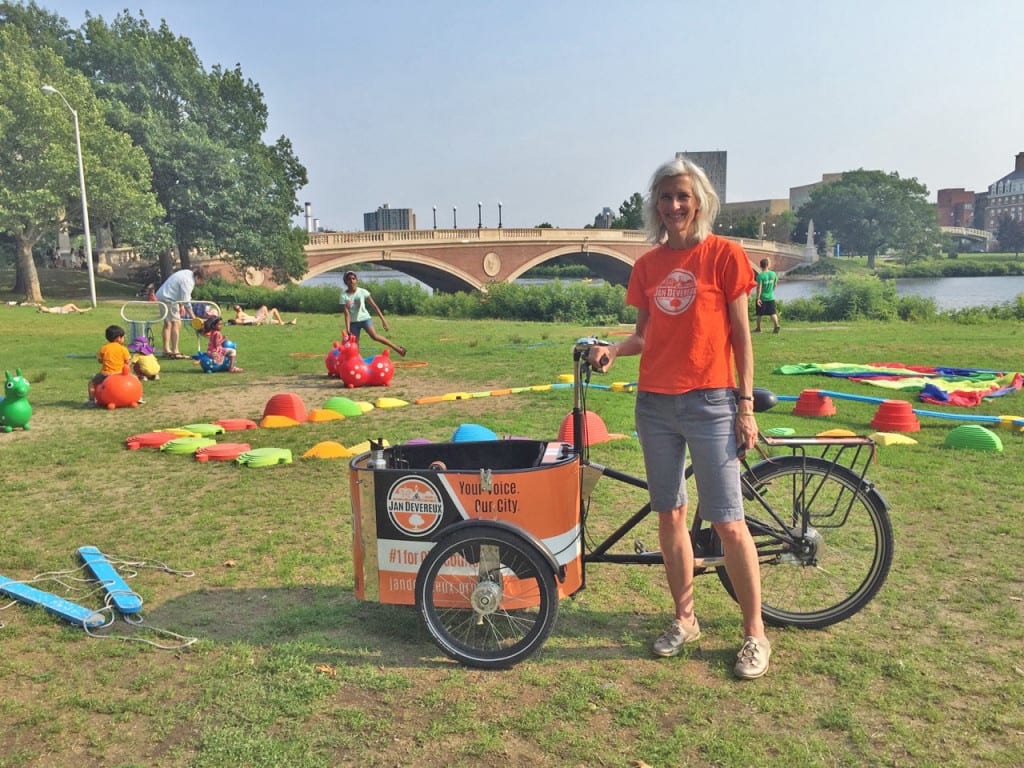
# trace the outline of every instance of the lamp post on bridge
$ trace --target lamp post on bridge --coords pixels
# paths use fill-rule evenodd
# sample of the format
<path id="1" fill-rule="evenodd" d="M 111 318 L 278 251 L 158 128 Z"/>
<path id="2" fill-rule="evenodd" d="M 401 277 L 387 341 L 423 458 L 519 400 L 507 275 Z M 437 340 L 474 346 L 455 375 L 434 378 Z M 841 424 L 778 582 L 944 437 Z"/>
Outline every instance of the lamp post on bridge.
<path id="1" fill-rule="evenodd" d="M 57 94 L 73 116 L 74 129 L 78 164 L 85 245 L 91 304 L 94 309 L 97 305 L 90 226 L 84 172 L 84 166 L 81 146 L 78 114 L 60 91 L 49 85 L 44 85 L 40 88 L 45 94 Z"/>
<path id="2" fill-rule="evenodd" d="M 457 207 L 453 205 L 453 229 L 457 229 Z"/>
<path id="3" fill-rule="evenodd" d="M 501 229 L 502 227 L 502 204 L 500 201 L 497 203 L 498 207 L 498 228 Z"/>
<path id="4" fill-rule="evenodd" d="M 482 229 L 482 202 L 478 202 L 478 229 Z"/>
<path id="5" fill-rule="evenodd" d="M 433 207 L 433 229 L 436 230 L 437 228 L 437 207 L 435 204 Z"/>

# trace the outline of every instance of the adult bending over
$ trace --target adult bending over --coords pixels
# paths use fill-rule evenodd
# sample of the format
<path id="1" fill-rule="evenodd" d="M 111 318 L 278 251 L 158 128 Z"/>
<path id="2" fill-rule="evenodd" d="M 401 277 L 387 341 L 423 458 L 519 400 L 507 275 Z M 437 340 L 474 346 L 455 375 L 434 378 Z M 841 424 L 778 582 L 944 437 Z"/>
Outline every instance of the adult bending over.
<path id="1" fill-rule="evenodd" d="M 156 291 L 156 299 L 164 305 L 166 311 L 162 332 L 164 357 L 172 359 L 188 359 L 179 351 L 179 343 L 182 317 L 193 318 L 192 299 L 192 292 L 195 286 L 205 282 L 205 274 L 202 268 L 182 269 L 172 274 Z"/>
<path id="2" fill-rule="evenodd" d="M 744 640 L 733 671 L 739 678 L 754 679 L 766 673 L 771 651 L 761 616 L 760 572 L 756 549 L 744 519 L 738 452 L 752 448 L 758 435 L 753 410 L 753 356 L 748 317 L 748 295 L 754 287 L 754 275 L 747 255 L 739 245 L 711 233 L 720 202 L 701 167 L 680 158 L 659 167 L 652 178 L 645 210 L 648 232 L 657 247 L 641 256 L 632 269 L 626 301 L 638 310 L 635 332 L 622 342 L 593 350 L 590 361 L 604 371 L 621 355 L 641 355 L 635 421 L 643 452 L 652 510 L 658 511 L 660 543 L 675 611 L 670 628 L 653 643 L 654 654 L 671 657 L 700 636 L 693 595 L 694 556 L 687 523 L 687 491 L 684 470 L 687 448 L 691 455 L 702 517 L 710 523 L 723 543 L 725 564 L 742 612 Z"/>
<path id="3" fill-rule="evenodd" d="M 345 332 L 355 336 L 358 342 L 361 330 L 365 329 L 368 335 L 377 342 L 386 345 L 402 356 L 406 356 L 406 349 L 392 342 L 385 337 L 377 333 L 367 305 L 373 308 L 379 317 L 385 331 L 389 331 L 389 324 L 368 290 L 358 287 L 358 279 L 355 271 L 347 271 L 343 277 L 346 288 L 341 294 L 340 300 L 345 317 Z"/>

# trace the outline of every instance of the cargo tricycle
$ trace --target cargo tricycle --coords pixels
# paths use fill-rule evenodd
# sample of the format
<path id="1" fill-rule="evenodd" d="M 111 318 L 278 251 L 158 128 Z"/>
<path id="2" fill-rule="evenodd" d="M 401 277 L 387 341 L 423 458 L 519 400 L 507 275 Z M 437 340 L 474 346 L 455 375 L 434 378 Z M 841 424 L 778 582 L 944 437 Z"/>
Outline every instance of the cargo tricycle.
<path id="1" fill-rule="evenodd" d="M 630 514 L 605 539 L 592 543 L 586 533 L 592 491 L 603 478 L 646 490 L 646 480 L 591 461 L 587 435 L 586 400 L 591 377 L 590 350 L 606 342 L 588 337 L 573 346 L 573 396 L 571 441 L 517 439 L 385 446 L 377 443 L 349 463 L 356 596 L 363 600 L 414 606 L 429 635 L 446 655 L 473 668 L 506 668 L 528 657 L 545 642 L 555 623 L 559 600 L 584 588 L 587 566 L 596 563 L 654 565 L 663 563 L 662 555 L 628 536 L 652 512 L 648 503 Z M 893 534 L 885 500 L 866 477 L 876 447 L 869 437 L 772 437 L 760 435 L 757 462 L 741 457 L 747 523 L 760 556 L 764 621 L 772 625 L 818 629 L 846 619 L 865 606 L 885 582 L 893 556 Z M 701 519 L 698 498 L 690 530 L 697 574 L 715 572 L 730 596 L 737 597 L 725 569 L 721 544 L 710 525 Z M 755 390 L 755 410 L 762 411 L 777 403 L 771 391 Z"/>

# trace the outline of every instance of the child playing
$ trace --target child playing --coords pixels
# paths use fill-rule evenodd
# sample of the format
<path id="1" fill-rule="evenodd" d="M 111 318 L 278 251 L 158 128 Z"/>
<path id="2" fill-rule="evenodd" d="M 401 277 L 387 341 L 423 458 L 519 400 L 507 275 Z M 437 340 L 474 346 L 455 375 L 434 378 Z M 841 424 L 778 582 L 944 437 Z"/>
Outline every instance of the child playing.
<path id="1" fill-rule="evenodd" d="M 227 341 L 222 332 L 223 318 L 216 316 L 208 318 L 204 324 L 204 333 L 208 338 L 207 353 L 215 366 L 221 365 L 226 357 L 230 359 L 229 372 L 239 373 L 244 371 L 234 363 L 237 350 L 233 347 L 227 347 L 223 344 Z"/>
<path id="2" fill-rule="evenodd" d="M 407 349 L 394 343 L 377 333 L 367 305 L 373 308 L 379 316 L 385 331 L 389 331 L 389 325 L 382 312 L 371 296 L 370 291 L 357 287 L 358 279 L 356 273 L 348 270 L 343 277 L 346 288 L 341 294 L 340 300 L 345 316 L 345 329 L 346 333 L 353 335 L 358 342 L 361 329 L 365 329 L 370 337 L 376 341 L 389 347 L 404 358 Z"/>
<path id="3" fill-rule="evenodd" d="M 101 364 L 101 370 L 89 381 L 88 390 L 88 406 L 95 406 L 95 390 L 108 376 L 121 373 L 126 365 L 130 362 L 130 353 L 124 343 L 125 335 L 125 330 L 116 324 L 106 327 L 105 336 L 108 343 L 102 346 L 97 354 L 97 358 Z"/>
<path id="4" fill-rule="evenodd" d="M 128 346 L 128 350 L 132 353 L 130 358 L 135 375 L 142 380 L 159 380 L 160 365 L 155 355 L 155 349 L 144 336 L 134 338 Z"/>

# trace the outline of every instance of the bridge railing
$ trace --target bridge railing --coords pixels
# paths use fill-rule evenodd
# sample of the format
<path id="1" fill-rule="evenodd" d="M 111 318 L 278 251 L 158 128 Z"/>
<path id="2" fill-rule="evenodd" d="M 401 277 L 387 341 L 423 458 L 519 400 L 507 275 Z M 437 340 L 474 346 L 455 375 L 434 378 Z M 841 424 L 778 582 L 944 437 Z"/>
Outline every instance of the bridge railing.
<path id="1" fill-rule="evenodd" d="M 605 242 L 617 240 L 624 242 L 643 242 L 646 238 L 645 233 L 637 230 L 529 228 L 481 228 L 476 229 L 398 230 L 355 232 L 320 232 L 307 234 L 307 244 L 312 247 L 325 247 L 366 244 L 420 244 L 434 242 L 446 242 L 538 240 L 576 242 L 591 238 Z"/>

